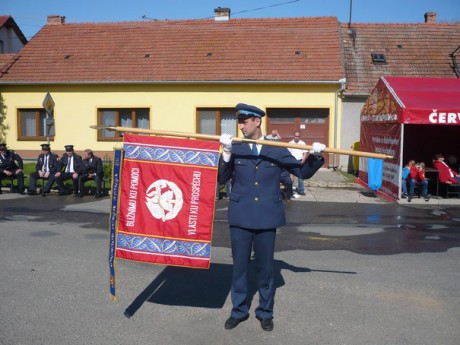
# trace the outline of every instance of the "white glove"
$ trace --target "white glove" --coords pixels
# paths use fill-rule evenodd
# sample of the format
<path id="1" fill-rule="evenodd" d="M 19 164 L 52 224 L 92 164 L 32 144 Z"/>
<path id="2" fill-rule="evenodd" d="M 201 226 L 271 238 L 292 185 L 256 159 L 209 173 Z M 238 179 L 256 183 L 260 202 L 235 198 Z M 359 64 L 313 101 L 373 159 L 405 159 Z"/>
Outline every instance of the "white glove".
<path id="1" fill-rule="evenodd" d="M 327 146 L 323 144 L 318 142 L 314 142 L 312 145 L 312 150 L 309 151 L 312 153 L 321 153 L 326 147 Z"/>
<path id="2" fill-rule="evenodd" d="M 231 152 L 232 148 L 232 141 L 233 135 L 223 133 L 225 134 L 221 134 L 220 139 L 219 141 L 224 151 L 229 152 Z"/>

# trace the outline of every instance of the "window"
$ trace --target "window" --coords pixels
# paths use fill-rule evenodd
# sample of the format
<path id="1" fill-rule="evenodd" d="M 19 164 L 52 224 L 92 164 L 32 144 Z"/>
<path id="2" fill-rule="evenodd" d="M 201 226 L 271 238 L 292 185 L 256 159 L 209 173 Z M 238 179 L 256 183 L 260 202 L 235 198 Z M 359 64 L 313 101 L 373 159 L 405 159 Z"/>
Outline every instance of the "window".
<path id="1" fill-rule="evenodd" d="M 114 126 L 149 129 L 150 127 L 149 108 L 138 108 L 132 109 L 128 108 L 122 109 L 106 109 L 98 109 L 98 126 Z M 103 130 L 98 130 L 98 140 L 103 141 L 118 141 L 124 135 L 120 132 L 111 131 L 101 129 Z"/>
<path id="2" fill-rule="evenodd" d="M 373 54 L 375 53 L 371 54 L 372 60 L 375 63 L 386 63 L 386 58 L 384 54 Z"/>
<path id="3" fill-rule="evenodd" d="M 46 118 L 46 113 L 44 109 L 18 109 L 18 140 L 46 140 L 46 126 L 45 122 Z M 53 140 L 55 136 L 50 136 L 50 139 Z M 51 114 L 52 119 L 54 114 Z"/>
<path id="4" fill-rule="evenodd" d="M 197 133 L 204 134 L 219 135 L 223 133 L 230 134 L 236 136 L 237 134 L 237 121 L 234 108 L 210 109 L 203 109 L 197 109 Z"/>

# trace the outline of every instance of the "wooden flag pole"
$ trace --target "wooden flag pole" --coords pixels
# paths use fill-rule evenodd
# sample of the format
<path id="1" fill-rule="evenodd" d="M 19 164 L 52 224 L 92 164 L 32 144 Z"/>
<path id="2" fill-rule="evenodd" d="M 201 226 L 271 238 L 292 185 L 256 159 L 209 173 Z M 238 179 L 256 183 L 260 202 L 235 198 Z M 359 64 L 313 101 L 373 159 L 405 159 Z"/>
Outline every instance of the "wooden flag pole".
<path id="1" fill-rule="evenodd" d="M 159 130 L 112 126 L 94 126 L 94 125 L 89 128 L 100 130 L 146 134 L 161 136 L 179 137 L 200 139 L 216 141 L 220 140 L 220 135 L 213 135 L 194 133 L 190 133 Z M 314 148 L 310 145 L 300 145 L 268 140 L 258 140 L 234 137 L 232 139 L 233 142 L 243 142 L 288 148 L 292 148 L 310 150 Z M 360 151 L 347 150 L 331 148 L 326 147 L 323 152 L 334 154 L 339 154 L 363 157 L 385 159 L 393 159 L 393 156 L 389 155 Z"/>

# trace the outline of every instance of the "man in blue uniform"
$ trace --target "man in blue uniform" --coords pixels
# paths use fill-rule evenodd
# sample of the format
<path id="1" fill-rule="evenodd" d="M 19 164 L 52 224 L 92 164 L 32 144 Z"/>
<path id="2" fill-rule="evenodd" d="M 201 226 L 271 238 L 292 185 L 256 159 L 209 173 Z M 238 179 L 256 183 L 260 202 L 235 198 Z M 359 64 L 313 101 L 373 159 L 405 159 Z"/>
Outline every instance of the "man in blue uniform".
<path id="1" fill-rule="evenodd" d="M 54 176 L 56 182 L 58 186 L 59 193 L 57 194 L 60 196 L 66 195 L 64 185 L 64 181 L 72 179 L 73 183 L 73 195 L 74 197 L 78 196 L 78 192 L 79 182 L 78 178 L 81 172 L 83 165 L 81 156 L 75 153 L 73 145 L 65 145 L 65 154 L 61 158 L 59 162 L 59 166 L 57 171 Z"/>
<path id="2" fill-rule="evenodd" d="M 94 180 L 96 185 L 96 192 L 95 197 L 98 198 L 102 197 L 102 188 L 103 170 L 103 166 L 102 159 L 94 155 L 93 151 L 90 149 L 86 149 L 83 154 L 83 163 L 80 176 L 79 174 L 79 196 L 83 198 L 84 192 L 84 183 L 89 180 Z"/>
<path id="3" fill-rule="evenodd" d="M 275 291 L 273 270 L 276 229 L 286 223 L 283 201 L 280 189 L 281 174 L 284 169 L 295 175 L 304 179 L 310 178 L 325 162 L 320 152 L 325 149 L 325 145 L 318 143 L 313 143 L 313 151 L 303 164 L 296 160 L 286 148 L 248 143 L 232 143 L 232 135 L 222 134 L 220 140 L 223 150 L 219 165 L 219 183 L 223 184 L 233 177 L 234 181 L 233 187 L 229 197 L 228 220 L 230 226 L 233 262 L 231 297 L 233 306 L 230 317 L 225 321 L 225 329 L 235 328 L 239 323 L 248 319 L 249 315 L 248 286 L 248 273 L 252 247 L 254 249 L 257 271 L 257 276 L 259 296 L 259 304 L 255 311 L 256 318 L 260 321 L 262 329 L 270 332 L 273 328 L 273 315 L 274 295 Z M 262 119 L 265 115 L 264 111 L 254 106 L 240 103 L 236 107 L 239 128 L 246 139 L 265 140 L 261 130 Z"/>
<path id="4" fill-rule="evenodd" d="M 49 144 L 41 144 L 42 152 L 38 157 L 36 162 L 35 171 L 29 175 L 29 182 L 28 195 L 36 195 L 36 183 L 37 179 L 48 180 L 42 192 L 42 196 L 49 192 L 54 182 L 54 175 L 57 171 L 59 163 L 59 159 L 57 154 L 51 152 L 51 148 Z"/>
<path id="5" fill-rule="evenodd" d="M 0 146 L 0 194 L 2 193 L 1 188 L 1 183 L 2 177 L 12 177 L 17 179 L 18 183 L 18 191 L 20 194 L 24 194 L 24 182 L 23 165 L 23 161 L 21 157 L 16 153 L 12 150 L 8 150 L 6 143 L 1 143 Z"/>

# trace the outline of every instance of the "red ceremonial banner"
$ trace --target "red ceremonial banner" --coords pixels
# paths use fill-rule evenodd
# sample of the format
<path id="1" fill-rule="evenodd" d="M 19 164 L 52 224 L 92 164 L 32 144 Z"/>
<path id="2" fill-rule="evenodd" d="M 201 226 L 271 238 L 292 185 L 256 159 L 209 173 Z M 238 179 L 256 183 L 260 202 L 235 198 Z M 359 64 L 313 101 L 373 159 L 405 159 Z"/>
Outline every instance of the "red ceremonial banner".
<path id="1" fill-rule="evenodd" d="M 125 259 L 150 263 L 199 268 L 209 268 L 219 152 L 220 143 L 184 139 L 144 136 L 124 134 L 124 157 L 121 176 L 116 256 Z"/>

